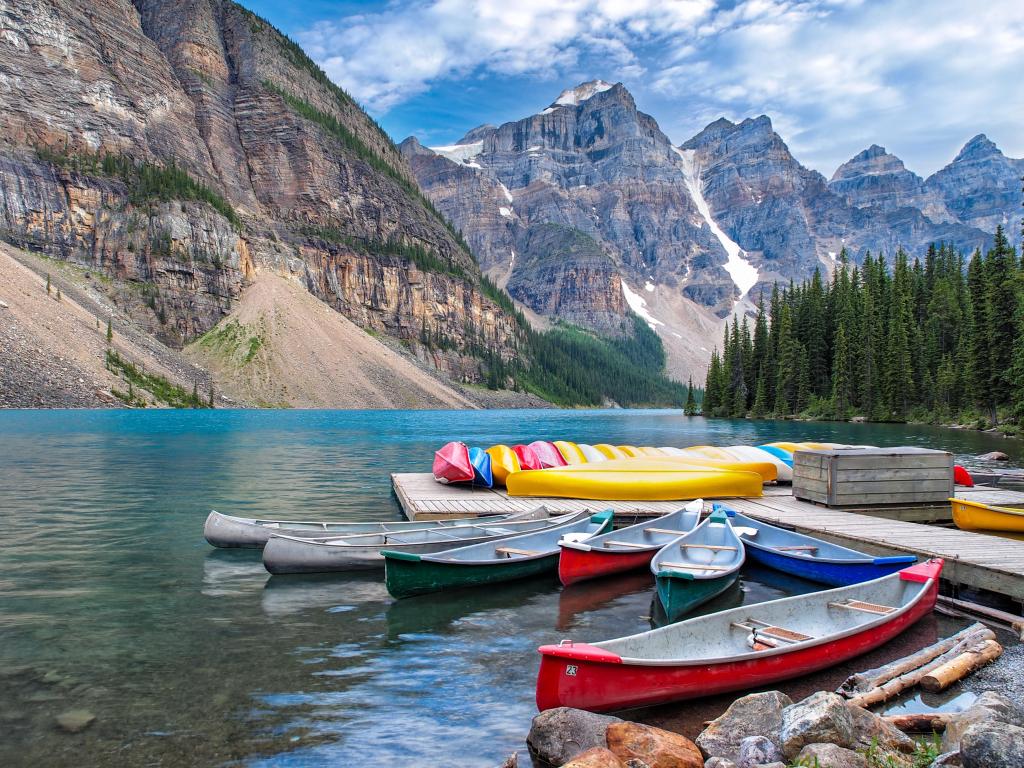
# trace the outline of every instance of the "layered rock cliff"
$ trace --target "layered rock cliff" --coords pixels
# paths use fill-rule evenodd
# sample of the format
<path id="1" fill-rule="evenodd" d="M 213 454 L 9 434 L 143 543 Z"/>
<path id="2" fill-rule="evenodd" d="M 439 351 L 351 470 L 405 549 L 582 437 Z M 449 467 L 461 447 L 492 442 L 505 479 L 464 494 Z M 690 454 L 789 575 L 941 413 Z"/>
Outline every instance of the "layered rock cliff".
<path id="1" fill-rule="evenodd" d="M 114 280 L 111 294 L 164 340 L 179 346 L 204 333 L 229 312 L 247 278 L 264 268 L 300 278 L 309 291 L 363 327 L 394 336 L 449 375 L 471 381 L 482 377 L 482 351 L 508 359 L 516 354 L 520 336 L 514 318 L 484 294 L 476 262 L 456 234 L 417 189 L 412 172 L 388 137 L 289 40 L 237 4 L 224 0 L 98 0 L 88 5 L 54 0 L 16 0 L 0 6 L 0 210 L 0 236 L 13 243 L 100 270 Z M 445 339 L 444 348 L 423 342 L 427 339 Z"/>

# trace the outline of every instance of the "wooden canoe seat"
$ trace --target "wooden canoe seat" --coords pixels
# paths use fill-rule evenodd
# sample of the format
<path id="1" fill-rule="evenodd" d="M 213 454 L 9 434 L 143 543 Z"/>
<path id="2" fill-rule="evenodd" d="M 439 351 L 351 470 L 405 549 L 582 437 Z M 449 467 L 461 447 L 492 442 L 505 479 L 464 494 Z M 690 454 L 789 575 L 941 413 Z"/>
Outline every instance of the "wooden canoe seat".
<path id="1" fill-rule="evenodd" d="M 894 607 L 870 603 L 857 600 L 848 600 L 840 602 L 829 602 L 827 607 L 859 611 L 880 615 L 886 615 L 896 610 Z"/>
<path id="2" fill-rule="evenodd" d="M 538 551 L 521 549 L 510 547 L 496 547 L 494 553 L 509 556 L 515 555 L 530 556 L 540 554 L 542 553 Z"/>
<path id="3" fill-rule="evenodd" d="M 659 563 L 659 567 L 684 570 L 697 571 L 703 570 L 712 571 L 728 571 L 733 569 L 733 566 L 720 566 L 708 564 L 685 563 L 677 562 L 663 562 Z"/>
<path id="4" fill-rule="evenodd" d="M 764 623 L 750 618 L 747 622 L 731 622 L 730 627 L 752 632 L 755 643 L 763 641 L 768 645 L 775 647 L 772 641 L 781 641 L 787 643 L 796 643 L 814 639 L 813 637 L 793 630 Z"/>
<path id="5" fill-rule="evenodd" d="M 678 530 L 672 529 L 665 529 L 652 527 L 644 529 L 646 533 L 653 533 L 673 535 L 683 535 L 689 533 L 689 531 Z"/>
<path id="6" fill-rule="evenodd" d="M 629 542 L 612 540 L 607 540 L 603 543 L 605 547 L 613 546 L 647 549 L 650 548 L 646 545 Z"/>
<path id="7" fill-rule="evenodd" d="M 797 551 L 818 552 L 819 547 L 811 545 L 797 545 L 795 546 L 788 546 L 776 547 L 777 550 L 782 551 Z"/>
<path id="8" fill-rule="evenodd" d="M 681 546 L 685 548 L 693 548 L 717 551 L 736 551 L 737 547 L 733 546 L 705 545 L 706 544 L 691 544 L 683 543 Z"/>

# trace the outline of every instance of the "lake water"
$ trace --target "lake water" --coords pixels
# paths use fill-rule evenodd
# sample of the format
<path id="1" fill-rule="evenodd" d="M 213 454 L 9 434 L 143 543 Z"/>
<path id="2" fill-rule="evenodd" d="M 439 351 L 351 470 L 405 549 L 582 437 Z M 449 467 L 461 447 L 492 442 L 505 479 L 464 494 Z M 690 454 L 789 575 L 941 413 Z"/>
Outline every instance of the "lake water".
<path id="1" fill-rule="evenodd" d="M 650 628 L 654 586 L 644 574 L 562 590 L 547 578 L 474 591 L 392 601 L 378 574 L 270 578 L 255 552 L 214 551 L 202 538 L 202 524 L 210 508 L 243 515 L 366 520 L 399 516 L 388 482 L 391 471 L 429 471 L 432 450 L 451 438 L 482 445 L 546 438 L 645 445 L 754 444 L 773 439 L 804 439 L 876 445 L 918 445 L 952 450 L 969 467 L 975 454 L 1003 449 L 1018 467 L 1024 460 L 1022 443 L 973 432 L 904 426 L 702 420 L 671 411 L 496 411 L 492 412 L 104 411 L 0 412 L 0 517 L 5 535 L 0 546 L 0 764 L 7 766 L 196 765 L 310 766 L 369 765 L 496 765 L 522 743 L 532 715 L 537 646 L 567 636 L 592 641 Z M 776 574 L 749 570 L 740 586 L 710 609 L 791 594 L 814 587 Z M 57 729 L 54 717 L 70 709 L 87 709 L 97 717 L 91 728 L 72 736 Z M 907 644 L 931 638 L 944 627 L 931 618 L 915 629 Z M 646 715 L 653 722 L 671 722 L 683 710 L 663 707 Z M 833 686 L 845 675 L 835 671 L 824 682 Z"/>

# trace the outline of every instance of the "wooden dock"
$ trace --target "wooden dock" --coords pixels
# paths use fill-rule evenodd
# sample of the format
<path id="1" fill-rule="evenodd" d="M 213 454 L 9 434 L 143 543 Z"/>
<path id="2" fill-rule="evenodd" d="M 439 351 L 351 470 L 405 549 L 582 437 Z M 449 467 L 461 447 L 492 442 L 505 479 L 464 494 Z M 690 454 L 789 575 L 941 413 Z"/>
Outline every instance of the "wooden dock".
<path id="1" fill-rule="evenodd" d="M 992 591 L 1024 602 L 1024 541 L 914 522 L 913 508 L 871 510 L 845 510 L 831 509 L 794 498 L 789 486 L 767 486 L 763 497 L 724 500 L 728 505 L 752 517 L 878 555 L 908 553 L 923 557 L 942 557 L 947 561 L 943 577 L 951 583 Z M 446 486 L 435 482 L 430 474 L 392 474 L 392 482 L 397 499 L 408 519 L 435 519 L 527 511 L 543 504 L 553 513 L 612 508 L 618 517 L 628 520 L 661 515 L 679 508 L 682 502 L 611 501 L 541 498 L 511 498 L 502 490 Z M 1024 505 L 1024 493 L 982 486 L 956 489 L 956 497 L 1004 505 Z M 931 508 L 924 519 L 933 520 L 951 517 L 948 509 Z"/>

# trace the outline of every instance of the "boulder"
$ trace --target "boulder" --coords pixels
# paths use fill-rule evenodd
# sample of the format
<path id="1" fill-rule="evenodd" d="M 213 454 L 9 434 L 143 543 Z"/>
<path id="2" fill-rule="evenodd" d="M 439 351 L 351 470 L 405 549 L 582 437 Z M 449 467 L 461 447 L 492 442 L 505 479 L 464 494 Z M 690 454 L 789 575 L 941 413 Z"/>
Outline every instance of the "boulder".
<path id="1" fill-rule="evenodd" d="M 854 742 L 851 746 L 855 749 L 865 749 L 873 747 L 878 751 L 893 753 L 897 752 L 912 754 L 915 750 L 915 741 L 883 718 L 863 708 L 847 703 L 852 719 L 854 732 L 853 734 Z"/>
<path id="2" fill-rule="evenodd" d="M 854 725 L 853 716 L 845 701 L 839 696 L 830 692 L 820 691 L 799 702 L 785 708 L 782 713 L 782 725 L 779 736 L 783 753 L 790 760 L 797 756 L 805 745 L 823 743 L 848 748 L 854 744 Z"/>
<path id="3" fill-rule="evenodd" d="M 632 722 L 611 723 L 606 729 L 607 748 L 632 768 L 704 768 L 704 759 L 696 745 L 684 736 L 664 730 Z"/>
<path id="4" fill-rule="evenodd" d="M 944 753 L 937 756 L 930 765 L 929 768 L 962 768 L 963 764 L 959 750 Z"/>
<path id="5" fill-rule="evenodd" d="M 736 764 L 727 758 L 716 756 L 712 756 L 704 764 L 704 768 L 737 768 Z"/>
<path id="6" fill-rule="evenodd" d="M 752 736 L 765 736 L 781 746 L 778 737 L 782 724 L 782 712 L 794 703 L 789 697 L 779 691 L 769 691 L 745 696 L 737 700 L 720 716 L 711 722 L 697 738 L 696 743 L 705 757 L 719 756 L 734 762 L 738 761 L 740 744 L 746 738 Z"/>
<path id="7" fill-rule="evenodd" d="M 614 753 L 607 749 L 602 747 L 596 747 L 587 750 L 575 756 L 571 761 L 564 764 L 561 768 L 624 768 L 624 764 Z"/>
<path id="8" fill-rule="evenodd" d="M 739 746 L 739 754 L 737 762 L 737 768 L 751 768 L 783 760 L 783 755 L 778 745 L 770 739 L 764 736 L 751 736 L 744 739 Z"/>
<path id="9" fill-rule="evenodd" d="M 980 455 L 978 458 L 983 460 L 994 461 L 1008 461 L 1009 457 L 1006 453 L 999 451 L 993 451 L 988 453 Z"/>
<path id="10" fill-rule="evenodd" d="M 498 768 L 518 768 L 518 752 L 513 752 Z"/>
<path id="11" fill-rule="evenodd" d="M 605 748 L 607 744 L 605 736 L 606 729 L 610 724 L 622 722 L 619 718 L 591 713 L 587 711 L 564 707 L 544 711 L 534 717 L 527 740 L 527 744 L 534 754 L 542 760 L 552 765 L 562 765 L 581 753 L 595 747 Z"/>
<path id="12" fill-rule="evenodd" d="M 966 709 L 952 717 L 943 733 L 942 746 L 943 751 L 958 751 L 962 737 L 971 726 L 987 722 L 998 722 L 1024 726 L 1024 719 L 1019 709 L 1007 698 L 993 691 L 985 691 Z"/>
<path id="13" fill-rule="evenodd" d="M 869 768 L 869 762 L 863 755 L 852 750 L 828 743 L 815 743 L 805 745 L 799 752 L 795 761 L 797 765 L 806 766 L 815 766 L 815 768 Z"/>
<path id="14" fill-rule="evenodd" d="M 89 710 L 85 709 L 71 709 L 57 715 L 56 722 L 59 728 L 68 733 L 78 733 L 90 727 L 96 721 L 96 715 Z"/>
<path id="15" fill-rule="evenodd" d="M 993 720 L 973 725 L 964 733 L 961 741 L 960 752 L 963 768 L 1024 768 L 1024 728 Z"/>

